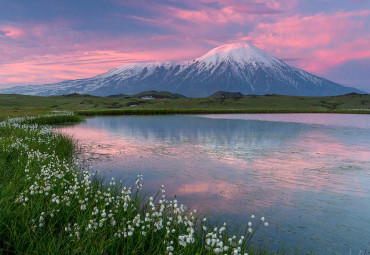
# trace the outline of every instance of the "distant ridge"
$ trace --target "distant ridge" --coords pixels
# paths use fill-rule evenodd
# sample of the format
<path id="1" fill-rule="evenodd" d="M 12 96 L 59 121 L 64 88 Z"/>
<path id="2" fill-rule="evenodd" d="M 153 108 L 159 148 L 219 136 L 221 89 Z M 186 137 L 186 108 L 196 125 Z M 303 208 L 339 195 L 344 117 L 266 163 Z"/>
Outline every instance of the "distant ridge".
<path id="1" fill-rule="evenodd" d="M 239 92 L 231 92 L 223 91 L 219 91 L 209 96 L 209 98 L 239 98 L 244 97 L 242 96 L 244 95 Z"/>
<path id="2" fill-rule="evenodd" d="M 135 94 L 140 92 L 153 90 L 160 91 L 166 91 L 191 97 L 206 97 L 218 91 L 235 92 L 258 95 L 273 94 L 307 96 L 331 96 L 352 93 L 366 93 L 357 89 L 341 85 L 290 66 L 253 45 L 245 43 L 234 43 L 221 46 L 213 49 L 204 55 L 189 62 L 142 62 L 122 65 L 100 75 L 86 79 L 70 80 L 52 84 L 23 86 L 14 87 L 0 90 L 4 94 L 17 94 L 40 95 L 44 96 L 69 94 L 74 93 L 104 96 L 119 94 Z"/>
<path id="3" fill-rule="evenodd" d="M 132 98 L 137 98 L 150 97 L 156 99 L 169 99 L 182 98 L 186 98 L 185 96 L 164 91 L 145 91 L 129 96 Z"/>
<path id="4" fill-rule="evenodd" d="M 110 95 L 106 97 L 115 98 L 129 98 L 130 96 L 131 95 L 123 94 L 118 94 L 114 95 Z"/>

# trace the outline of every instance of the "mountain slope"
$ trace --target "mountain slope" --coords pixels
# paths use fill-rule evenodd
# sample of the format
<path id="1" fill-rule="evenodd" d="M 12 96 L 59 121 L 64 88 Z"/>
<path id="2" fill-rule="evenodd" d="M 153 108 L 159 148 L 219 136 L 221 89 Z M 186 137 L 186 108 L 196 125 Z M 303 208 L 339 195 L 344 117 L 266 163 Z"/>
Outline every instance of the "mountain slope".
<path id="1" fill-rule="evenodd" d="M 149 90 L 166 91 L 192 97 L 203 97 L 208 96 L 217 91 L 240 92 L 244 94 L 281 94 L 288 95 L 321 96 L 338 95 L 354 92 L 364 93 L 354 88 L 346 87 L 322 78 L 315 76 L 304 71 L 290 66 L 280 60 L 269 55 L 260 49 L 250 44 L 242 43 L 235 43 L 221 46 L 214 49 L 188 63 L 162 62 L 136 63 L 119 66 L 103 74 L 87 79 L 71 80 L 53 84 L 22 86 L 0 90 L 0 93 L 7 93 L 37 95 L 57 95 L 75 93 L 105 96 L 115 94 L 132 94 Z"/>

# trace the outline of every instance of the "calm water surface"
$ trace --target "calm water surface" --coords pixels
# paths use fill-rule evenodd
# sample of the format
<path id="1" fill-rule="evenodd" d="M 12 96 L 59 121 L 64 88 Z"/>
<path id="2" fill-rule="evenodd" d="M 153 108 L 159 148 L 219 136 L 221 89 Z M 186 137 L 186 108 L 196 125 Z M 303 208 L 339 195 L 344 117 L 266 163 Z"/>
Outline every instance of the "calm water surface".
<path id="1" fill-rule="evenodd" d="M 370 115 L 308 114 L 232 114 L 230 115 L 189 115 L 100 117 L 87 119 L 82 123 L 74 126 L 63 128 L 62 132 L 69 134 L 79 141 L 92 165 L 92 170 L 97 170 L 105 176 L 119 178 L 128 184 L 133 182 L 137 174 L 144 174 L 144 186 L 148 192 L 156 192 L 162 183 L 166 186 L 167 194 L 177 195 L 179 202 L 212 214 L 214 218 L 236 224 L 245 224 L 251 215 L 265 216 L 271 225 L 262 231 L 256 239 L 276 249 L 283 246 L 289 251 L 298 247 L 302 251 L 313 250 L 320 254 L 360 254 L 364 250 L 370 250 Z"/>

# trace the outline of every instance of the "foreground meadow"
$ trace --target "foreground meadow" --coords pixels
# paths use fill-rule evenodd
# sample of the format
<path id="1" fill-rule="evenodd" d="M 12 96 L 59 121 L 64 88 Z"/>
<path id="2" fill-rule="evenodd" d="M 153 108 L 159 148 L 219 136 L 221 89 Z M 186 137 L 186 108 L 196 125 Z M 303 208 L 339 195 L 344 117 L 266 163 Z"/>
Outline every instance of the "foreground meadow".
<path id="1" fill-rule="evenodd" d="M 260 227 L 269 226 L 264 217 L 258 218 L 252 215 L 249 223 L 238 233 L 231 231 L 226 223 L 219 226 L 210 223 L 195 211 L 189 211 L 175 199 L 167 198 L 164 186 L 158 187 L 158 192 L 150 196 L 144 196 L 142 191 L 143 177 L 139 175 L 135 183 L 127 187 L 117 180 L 105 181 L 98 176 L 87 171 L 81 166 L 75 153 L 78 149 L 70 138 L 54 132 L 49 125 L 78 122 L 81 118 L 70 112 L 60 112 L 36 117 L 11 118 L 0 123 L 0 252 L 18 254 L 170 254 L 273 254 L 265 248 L 254 246 L 251 241 L 254 234 Z"/>

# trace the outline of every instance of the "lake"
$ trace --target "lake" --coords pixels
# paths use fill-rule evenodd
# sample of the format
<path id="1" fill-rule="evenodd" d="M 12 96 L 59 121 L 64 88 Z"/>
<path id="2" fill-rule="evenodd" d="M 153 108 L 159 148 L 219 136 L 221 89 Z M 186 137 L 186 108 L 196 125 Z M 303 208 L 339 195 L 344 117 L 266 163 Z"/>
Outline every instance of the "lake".
<path id="1" fill-rule="evenodd" d="M 282 247 L 289 252 L 297 248 L 301 251 L 315 251 L 319 254 L 363 254 L 364 249 L 370 251 L 370 115 L 330 114 L 223 114 L 221 115 L 174 115 L 97 117 L 85 119 L 82 123 L 60 129 L 64 133 L 72 136 L 78 141 L 91 167 L 91 171 L 97 171 L 109 179 L 113 177 L 127 184 L 133 183 L 138 174 L 144 174 L 144 190 L 153 194 L 164 184 L 168 195 L 176 195 L 178 200 L 192 209 L 197 209 L 221 222 L 225 221 L 234 226 L 247 223 L 251 214 L 261 217 L 265 216 L 270 225 L 256 235 L 256 243 L 262 242 L 275 250 Z"/>

